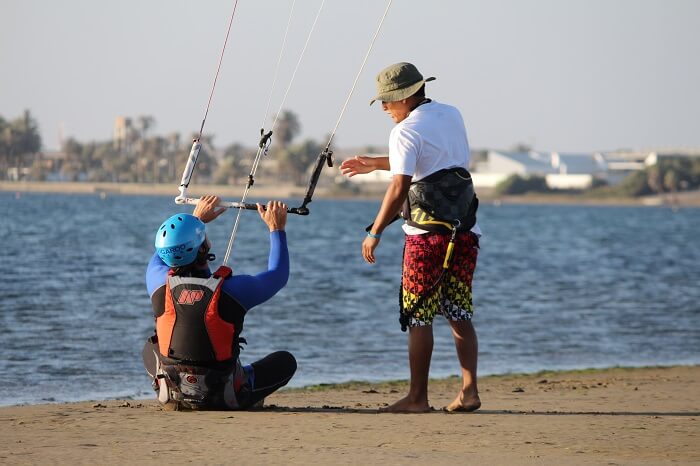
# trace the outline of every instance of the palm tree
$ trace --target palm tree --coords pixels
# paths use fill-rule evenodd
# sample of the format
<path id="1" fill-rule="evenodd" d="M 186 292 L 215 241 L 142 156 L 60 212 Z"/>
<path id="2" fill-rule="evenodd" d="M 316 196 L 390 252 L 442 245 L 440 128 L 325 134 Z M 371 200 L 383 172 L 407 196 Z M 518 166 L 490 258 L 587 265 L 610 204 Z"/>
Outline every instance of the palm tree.
<path id="1" fill-rule="evenodd" d="M 288 146 L 301 130 L 301 126 L 296 114 L 290 111 L 284 110 L 278 119 L 276 126 L 273 130 L 280 147 L 282 150 L 286 150 Z"/>
<path id="2" fill-rule="evenodd" d="M 659 193 L 663 191 L 662 174 L 661 169 L 658 163 L 647 168 L 647 182 L 649 187 L 653 193 Z"/>
<path id="3" fill-rule="evenodd" d="M 291 169 L 294 180 L 297 185 L 302 185 L 305 181 L 305 177 L 307 170 L 323 149 L 323 147 L 317 142 L 311 139 L 306 139 L 304 142 L 291 148 L 287 152 L 287 166 Z"/>
<path id="4" fill-rule="evenodd" d="M 295 178 L 294 171 L 294 164 L 290 161 L 289 145 L 299 133 L 301 126 L 296 114 L 290 111 L 285 110 L 281 114 L 274 129 L 273 137 L 278 143 L 274 149 L 273 153 L 275 157 L 279 162 L 278 169 L 278 176 L 280 180 L 287 180 L 290 175 Z"/>
<path id="5" fill-rule="evenodd" d="M 249 161 L 253 159 L 255 151 L 246 148 L 239 143 L 234 143 L 227 147 L 224 151 L 222 163 L 215 175 L 214 181 L 218 184 L 236 184 L 239 178 L 245 175 L 245 171 Z"/>
<path id="6" fill-rule="evenodd" d="M 148 131 L 155 126 L 155 118 L 151 116 L 146 115 L 142 115 L 137 118 L 137 122 L 140 133 L 142 139 L 146 139 Z"/>
<path id="7" fill-rule="evenodd" d="M 8 123 L 5 119 L 0 118 L 0 157 L 2 157 L 0 164 L 0 177 L 4 178 L 7 174 L 7 169 L 13 167 L 19 171 L 26 166 L 28 167 L 33 163 L 35 154 L 41 149 L 42 142 L 39 132 L 38 125 L 32 116 L 29 110 L 25 110 L 23 116 Z"/>

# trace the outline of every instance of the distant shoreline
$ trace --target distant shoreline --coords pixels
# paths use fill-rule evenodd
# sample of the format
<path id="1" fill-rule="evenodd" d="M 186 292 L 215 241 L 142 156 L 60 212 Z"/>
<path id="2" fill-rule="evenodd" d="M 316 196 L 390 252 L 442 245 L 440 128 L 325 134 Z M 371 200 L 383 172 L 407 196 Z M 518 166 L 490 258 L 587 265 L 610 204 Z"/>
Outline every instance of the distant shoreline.
<path id="1" fill-rule="evenodd" d="M 630 198 L 619 197 L 599 198 L 584 195 L 566 194 L 542 194 L 532 193 L 521 195 L 497 196 L 490 192 L 483 190 L 478 193 L 481 202 L 495 205 L 510 204 L 552 204 L 606 206 L 656 206 L 683 207 L 700 207 L 700 191 L 682 192 L 671 197 L 667 195 L 659 195 Z M 36 193 L 91 194 L 103 196 L 113 195 L 139 195 L 178 196 L 177 186 L 169 184 L 86 182 L 18 182 L 0 181 L 0 192 Z M 272 186 L 258 181 L 249 193 L 254 198 L 282 199 L 303 198 L 307 186 L 299 186 L 287 183 L 277 183 Z M 190 187 L 188 195 L 197 196 L 212 193 L 228 199 L 240 198 L 245 189 L 245 184 L 235 185 L 203 185 Z M 369 191 L 356 194 L 349 192 L 344 192 L 318 187 L 315 192 L 315 199 L 343 199 L 382 200 L 384 191 Z"/>
<path id="2" fill-rule="evenodd" d="M 14 182 L 0 181 L 0 191 L 6 191 L 48 193 L 83 194 L 95 194 L 146 195 L 171 196 L 175 197 L 179 194 L 178 187 L 174 184 L 119 183 L 101 182 Z M 252 191 L 256 197 L 278 197 L 285 198 L 303 196 L 306 188 L 288 184 L 280 184 L 273 186 L 266 186 L 261 183 L 256 183 Z M 188 195 L 197 196 L 210 193 L 214 193 L 223 197 L 241 196 L 246 185 L 205 185 L 188 188 Z"/>

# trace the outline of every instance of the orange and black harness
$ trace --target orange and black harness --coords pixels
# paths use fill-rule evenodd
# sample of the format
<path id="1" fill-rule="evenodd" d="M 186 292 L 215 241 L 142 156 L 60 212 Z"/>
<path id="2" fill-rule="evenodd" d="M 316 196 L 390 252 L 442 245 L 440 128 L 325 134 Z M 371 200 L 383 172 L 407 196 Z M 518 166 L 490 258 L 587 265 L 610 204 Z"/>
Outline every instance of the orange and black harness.
<path id="1" fill-rule="evenodd" d="M 164 288 L 164 299 L 154 298 L 153 302 L 156 315 L 156 332 L 144 349 L 144 360 L 148 368 L 147 358 L 155 359 L 155 367 L 152 374 L 154 388 L 158 393 L 158 400 L 165 405 L 174 405 L 176 409 L 234 408 L 238 407 L 237 394 L 245 380 L 245 375 L 238 358 L 242 341 L 240 334 L 246 309 L 227 294 L 222 293 L 222 284 L 232 273 L 230 268 L 222 266 L 208 278 L 187 277 L 177 276 L 170 272 Z"/>

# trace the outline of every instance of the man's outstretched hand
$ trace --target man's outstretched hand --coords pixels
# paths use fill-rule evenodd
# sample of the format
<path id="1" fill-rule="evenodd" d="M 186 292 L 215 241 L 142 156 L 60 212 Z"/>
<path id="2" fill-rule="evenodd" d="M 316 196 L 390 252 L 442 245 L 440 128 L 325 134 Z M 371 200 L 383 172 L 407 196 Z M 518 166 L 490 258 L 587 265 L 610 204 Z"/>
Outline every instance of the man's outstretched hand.
<path id="1" fill-rule="evenodd" d="M 373 171 L 378 167 L 375 167 L 376 160 L 372 157 L 362 156 L 358 156 L 348 159 L 342 162 L 340 166 L 340 170 L 343 175 L 350 177 L 360 174 L 366 174 Z"/>

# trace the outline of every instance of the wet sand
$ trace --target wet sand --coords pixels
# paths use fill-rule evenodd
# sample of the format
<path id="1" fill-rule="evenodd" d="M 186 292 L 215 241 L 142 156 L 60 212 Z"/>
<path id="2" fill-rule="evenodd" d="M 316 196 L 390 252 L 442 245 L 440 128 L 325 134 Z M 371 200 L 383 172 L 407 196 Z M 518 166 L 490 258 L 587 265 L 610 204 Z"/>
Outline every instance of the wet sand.
<path id="1" fill-rule="evenodd" d="M 483 407 L 477 413 L 445 413 L 438 409 L 450 402 L 459 388 L 458 378 L 431 381 L 430 401 L 435 410 L 426 414 L 377 414 L 377 409 L 400 398 L 406 390 L 405 382 L 378 384 L 360 383 L 286 390 L 268 397 L 265 409 L 253 412 L 163 412 L 153 400 L 116 400 L 0 408 L 0 464 L 125 464 L 162 462 L 220 464 L 444 464 L 700 464 L 700 366 L 681 366 L 668 368 L 616 369 L 485 377 L 479 380 Z"/>

